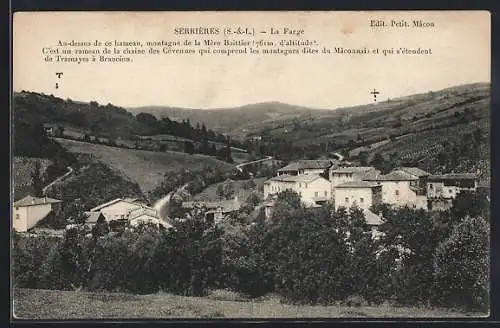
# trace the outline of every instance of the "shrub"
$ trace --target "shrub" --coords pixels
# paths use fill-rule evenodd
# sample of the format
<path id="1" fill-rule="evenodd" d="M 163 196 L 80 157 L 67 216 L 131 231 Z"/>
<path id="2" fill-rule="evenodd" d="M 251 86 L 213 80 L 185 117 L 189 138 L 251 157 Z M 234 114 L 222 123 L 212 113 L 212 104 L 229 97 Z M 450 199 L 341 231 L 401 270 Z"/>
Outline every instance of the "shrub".
<path id="1" fill-rule="evenodd" d="M 435 280 L 434 287 L 437 292 L 436 300 L 440 305 L 453 306 L 459 306 L 468 309 L 479 309 L 487 311 L 489 306 L 489 255 L 488 251 L 489 247 L 489 225 L 487 220 L 481 216 L 477 218 L 467 218 L 454 229 L 450 237 L 439 245 L 436 251 L 434 262 L 434 276 Z"/>

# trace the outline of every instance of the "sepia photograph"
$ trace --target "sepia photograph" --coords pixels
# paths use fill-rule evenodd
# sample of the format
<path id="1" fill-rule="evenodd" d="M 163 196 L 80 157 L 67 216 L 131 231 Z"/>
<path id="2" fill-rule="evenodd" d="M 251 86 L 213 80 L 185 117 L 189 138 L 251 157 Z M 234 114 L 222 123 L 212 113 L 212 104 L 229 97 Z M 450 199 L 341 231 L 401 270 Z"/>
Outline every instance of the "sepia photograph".
<path id="1" fill-rule="evenodd" d="M 437 319 L 485 318 L 490 316 L 490 216 L 491 14 L 485 11 L 107 12 L 16 12 L 12 19 L 12 81 L 10 119 L 11 321 L 31 320 L 272 319 L 364 319 L 368 318 Z"/>

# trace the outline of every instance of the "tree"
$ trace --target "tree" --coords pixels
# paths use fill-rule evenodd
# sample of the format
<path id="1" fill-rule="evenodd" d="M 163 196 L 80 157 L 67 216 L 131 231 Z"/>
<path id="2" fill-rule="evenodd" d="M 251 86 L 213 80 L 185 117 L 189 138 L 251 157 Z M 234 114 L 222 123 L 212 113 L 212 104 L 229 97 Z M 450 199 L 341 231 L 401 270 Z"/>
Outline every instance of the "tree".
<path id="1" fill-rule="evenodd" d="M 227 136 L 227 140 L 226 155 L 226 161 L 229 163 L 233 163 L 233 160 L 231 154 L 231 140 L 230 136 Z"/>
<path id="2" fill-rule="evenodd" d="M 42 197 L 43 195 L 43 183 L 41 169 L 41 165 L 39 161 L 38 160 L 34 162 L 34 165 L 33 170 L 31 176 L 34 195 L 36 197 Z"/>
<path id="3" fill-rule="evenodd" d="M 380 303 L 386 298 L 387 294 L 384 289 L 384 282 L 387 278 L 391 266 L 381 265 L 377 257 L 378 246 L 376 242 L 373 238 L 370 226 L 367 224 L 364 212 L 359 207 L 353 207 L 349 209 L 348 229 L 350 234 L 346 240 L 350 247 L 351 253 L 349 264 L 349 274 L 347 275 L 350 279 L 350 288 L 354 296 L 358 295 L 370 303 Z"/>
<path id="4" fill-rule="evenodd" d="M 188 141 L 184 141 L 184 152 L 187 153 L 191 155 L 195 153 L 195 149 L 193 143 L 192 143 Z"/>
<path id="5" fill-rule="evenodd" d="M 235 193 L 235 189 L 234 184 L 232 181 L 228 181 L 223 184 L 223 190 L 225 199 L 232 199 Z"/>
<path id="6" fill-rule="evenodd" d="M 375 168 L 379 170 L 383 173 L 385 173 L 389 172 L 392 168 L 392 167 L 391 163 L 384 158 L 380 153 L 376 153 L 370 163 L 370 165 L 374 166 Z"/>
<path id="7" fill-rule="evenodd" d="M 63 137 L 64 135 L 65 128 L 62 126 L 58 126 L 56 135 L 59 137 Z"/>
<path id="8" fill-rule="evenodd" d="M 368 166 L 368 157 L 369 155 L 367 151 L 361 151 L 358 155 L 358 159 L 360 163 L 360 166 Z"/>
<path id="9" fill-rule="evenodd" d="M 465 307 L 467 310 L 478 309 L 488 312 L 489 304 L 489 228 L 488 219 L 483 217 L 467 217 L 458 225 L 454 229 L 450 237 L 440 244 L 436 251 L 434 262 L 434 274 L 435 282 L 434 287 L 437 293 L 436 300 L 439 305 L 454 306 Z"/>
<path id="10" fill-rule="evenodd" d="M 392 261 L 393 265 L 399 262 L 399 267 L 394 274 L 393 288 L 396 299 L 400 304 L 426 304 L 431 300 L 433 279 L 433 261 L 434 253 L 439 243 L 447 237 L 448 226 L 449 222 L 438 214 L 419 209 L 418 210 L 407 207 L 394 209 L 386 207 L 382 212 L 385 221 L 379 226 L 379 230 L 384 234 L 381 238 L 381 246 L 387 251 L 395 255 Z"/>
<path id="11" fill-rule="evenodd" d="M 224 197 L 224 188 L 223 184 L 218 184 L 216 189 L 216 193 L 219 198 L 219 199 L 223 199 Z"/>
<path id="12" fill-rule="evenodd" d="M 480 216 L 485 217 L 489 217 L 489 203 L 485 195 L 470 191 L 461 191 L 457 196 L 452 202 L 452 206 L 451 211 L 452 217 L 459 221 L 466 217 L 478 217 Z"/>

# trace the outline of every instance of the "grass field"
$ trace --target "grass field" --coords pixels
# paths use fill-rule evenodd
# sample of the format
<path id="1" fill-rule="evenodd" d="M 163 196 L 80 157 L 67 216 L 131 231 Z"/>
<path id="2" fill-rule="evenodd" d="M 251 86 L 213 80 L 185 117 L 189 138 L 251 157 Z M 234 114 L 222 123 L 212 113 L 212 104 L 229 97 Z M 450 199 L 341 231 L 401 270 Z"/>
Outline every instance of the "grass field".
<path id="1" fill-rule="evenodd" d="M 330 306 L 305 306 L 281 304 L 277 298 L 273 297 L 258 301 L 224 300 L 224 297 L 186 297 L 162 293 L 147 295 L 139 295 L 116 293 L 99 293 L 64 291 L 22 289 L 15 289 L 14 294 L 14 310 L 15 318 L 22 319 L 112 319 L 139 318 L 143 319 L 162 318 L 207 318 L 211 319 L 224 318 L 364 318 L 368 317 L 395 318 L 422 318 L 426 317 L 441 318 L 459 318 L 486 315 L 479 313 L 466 313 L 445 309 L 432 309 L 411 307 L 371 306 L 364 306 L 354 307 L 334 305 Z"/>
<path id="2" fill-rule="evenodd" d="M 138 184 L 143 192 L 150 191 L 159 185 L 167 172 L 178 172 L 184 169 L 195 171 L 200 171 L 207 167 L 217 167 L 225 171 L 233 170 L 235 166 L 208 156 L 195 154 L 193 155 L 177 152 L 158 152 L 126 149 L 59 138 L 56 140 L 70 151 L 76 153 L 90 154 Z"/>

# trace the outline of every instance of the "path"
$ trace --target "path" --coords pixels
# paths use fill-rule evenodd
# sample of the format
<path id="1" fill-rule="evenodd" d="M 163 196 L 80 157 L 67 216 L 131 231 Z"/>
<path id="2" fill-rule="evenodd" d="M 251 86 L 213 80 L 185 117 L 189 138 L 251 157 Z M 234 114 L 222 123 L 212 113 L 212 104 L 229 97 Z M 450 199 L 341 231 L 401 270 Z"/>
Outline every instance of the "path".
<path id="1" fill-rule="evenodd" d="M 153 206 L 159 214 L 160 218 L 164 220 L 168 220 L 168 208 L 171 199 L 173 195 L 184 190 L 187 187 L 188 183 L 187 183 L 180 187 L 175 189 L 157 201 L 155 203 Z M 241 172 L 244 166 L 253 164 L 269 160 L 273 158 L 272 156 L 267 156 L 265 158 L 248 162 L 242 163 L 235 166 Z"/>
<path id="2" fill-rule="evenodd" d="M 243 163 L 236 165 L 236 168 L 241 172 L 243 167 L 249 165 L 265 161 L 270 160 L 274 157 L 271 156 L 268 156 L 262 159 L 252 161 Z"/>
<path id="3" fill-rule="evenodd" d="M 170 203 L 170 201 L 173 195 L 178 192 L 182 191 L 188 186 L 188 182 L 182 186 L 178 188 L 175 189 L 154 203 L 153 207 L 158 213 L 161 219 L 166 220 L 168 220 L 168 207 Z"/>
<path id="4" fill-rule="evenodd" d="M 60 176 L 54 180 L 42 189 L 43 194 L 45 194 L 47 189 L 56 183 L 64 179 L 68 176 L 73 173 L 73 169 L 69 166 L 67 167 L 68 171 L 66 173 L 61 176 Z"/>

